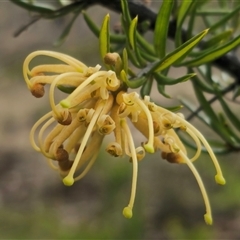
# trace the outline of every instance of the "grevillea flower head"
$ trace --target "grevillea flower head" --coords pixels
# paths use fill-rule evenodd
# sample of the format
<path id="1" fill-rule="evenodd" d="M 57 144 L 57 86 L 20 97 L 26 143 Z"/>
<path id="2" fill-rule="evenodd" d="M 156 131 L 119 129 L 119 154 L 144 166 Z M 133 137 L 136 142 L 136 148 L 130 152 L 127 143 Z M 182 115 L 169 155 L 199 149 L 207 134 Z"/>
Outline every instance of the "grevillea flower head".
<path id="1" fill-rule="evenodd" d="M 100 64 L 90 68 L 83 63 L 65 54 L 48 51 L 37 51 L 32 53 L 26 58 L 23 68 L 24 78 L 29 89 L 34 96 L 38 98 L 44 95 L 46 83 L 50 85 L 49 92 L 49 99 L 51 111 L 39 119 L 34 125 L 30 133 L 30 140 L 34 149 L 45 156 L 50 166 L 59 173 L 65 186 L 70 186 L 76 181 L 84 177 L 90 169 L 97 158 L 103 140 L 106 135 L 114 134 L 114 141 L 107 144 L 106 151 L 114 157 L 130 156 L 133 172 L 131 193 L 129 203 L 123 210 L 123 215 L 127 218 L 131 218 L 136 192 L 138 168 L 139 161 L 143 159 L 146 153 L 152 154 L 157 151 L 161 151 L 162 158 L 172 163 L 184 163 L 189 167 L 198 182 L 206 208 L 205 220 L 207 224 L 212 224 L 211 210 L 207 194 L 202 180 L 193 163 L 201 154 L 202 144 L 206 148 L 216 168 L 216 174 L 215 179 L 218 184 L 225 184 L 219 164 L 211 148 L 201 133 L 185 119 L 181 113 L 174 113 L 153 103 L 147 95 L 142 100 L 137 92 L 128 93 L 124 83 L 119 76 L 121 65 L 117 63 L 122 60 L 117 53 L 110 53 L 105 57 L 107 64 L 111 63 L 113 70 L 100 70 Z M 197 150 L 193 157 L 189 158 L 185 147 L 174 129 L 179 129 L 187 133 L 196 144 Z M 45 64 L 29 69 L 29 65 L 32 59 L 41 55 L 51 57 L 60 61 L 60 64 Z M 132 125 L 144 135 L 143 141 L 140 146 L 135 146 L 134 136 L 132 135 L 130 125 Z M 56 104 L 54 95 L 56 88 L 68 93 L 67 97 Z"/>

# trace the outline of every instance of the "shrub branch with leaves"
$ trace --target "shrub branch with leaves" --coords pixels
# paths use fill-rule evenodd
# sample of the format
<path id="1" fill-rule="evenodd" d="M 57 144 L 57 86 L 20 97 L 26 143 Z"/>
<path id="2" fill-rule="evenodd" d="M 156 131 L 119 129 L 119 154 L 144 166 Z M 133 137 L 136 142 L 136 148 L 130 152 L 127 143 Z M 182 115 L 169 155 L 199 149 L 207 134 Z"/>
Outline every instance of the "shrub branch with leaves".
<path id="1" fill-rule="evenodd" d="M 57 1 L 42 5 L 37 1 L 22 1 L 10 0 L 16 4 L 36 14 L 28 25 L 20 29 L 18 33 L 26 29 L 29 25 L 42 18 L 55 19 L 73 12 L 72 19 L 56 43 L 61 44 L 68 35 L 72 26 L 78 15 L 82 13 L 86 22 L 95 35 L 99 37 L 100 29 L 91 19 L 84 10 L 96 4 L 101 5 L 122 14 L 122 34 L 110 34 L 111 51 L 126 48 L 131 63 L 142 71 L 135 73 L 131 72 L 132 81 L 127 84 L 131 88 L 141 87 L 141 95 L 149 95 L 151 91 L 151 86 L 154 79 L 157 83 L 159 93 L 166 97 L 170 97 L 165 91 L 165 86 L 177 84 L 191 79 L 199 106 L 194 106 L 185 98 L 181 99 L 182 104 L 188 108 L 192 113 L 187 119 L 197 117 L 220 136 L 221 141 L 211 141 L 212 146 L 216 152 L 223 152 L 238 151 L 240 147 L 239 127 L 240 123 L 239 117 L 232 110 L 224 97 L 227 93 L 231 93 L 231 101 L 237 103 L 240 92 L 239 84 L 240 80 L 240 62 L 236 54 L 240 42 L 239 29 L 239 13 L 240 5 L 238 1 L 210 1 L 162 1 L 159 11 L 155 13 L 145 5 L 134 1 L 127 1 L 127 5 L 118 0 L 109 1 L 99 0 L 83 1 L 79 0 Z M 187 67 L 188 74 L 177 79 L 171 79 L 168 75 L 170 67 L 181 67 Z M 176 49 L 166 55 L 166 43 L 169 38 L 174 40 Z M 149 30 L 154 31 L 154 43 L 148 43 L 142 34 Z M 202 21 L 206 29 L 197 36 L 195 32 L 199 21 Z M 216 113 L 211 104 L 217 101 L 221 104 L 223 113 Z M 213 67 L 219 68 L 224 79 L 215 79 Z M 204 93 L 210 93 L 213 98 L 207 99 Z M 192 144 L 185 139 L 185 143 L 193 148 Z"/>
<path id="2" fill-rule="evenodd" d="M 228 93 L 232 93 L 232 101 L 237 103 L 240 92 L 239 88 L 240 76 L 240 63 L 236 54 L 240 43 L 239 28 L 239 15 L 240 3 L 236 1 L 201 1 L 185 1 L 163 0 L 156 14 L 145 5 L 131 1 L 67 1 L 56 1 L 55 5 L 49 4 L 42 6 L 38 5 L 38 1 L 11 1 L 37 14 L 30 23 L 19 31 L 20 32 L 40 18 L 57 18 L 73 12 L 72 19 L 56 43 L 61 44 L 68 35 L 72 26 L 78 15 L 82 13 L 87 25 L 99 39 L 100 53 L 106 70 L 100 70 L 100 66 L 88 67 L 84 63 L 64 54 L 46 51 L 38 51 L 29 55 L 24 62 L 24 77 L 28 87 L 34 96 L 41 98 L 44 94 L 44 84 L 50 84 L 49 100 L 52 110 L 38 121 L 34 126 L 31 132 L 31 141 L 34 148 L 48 158 L 50 164 L 54 169 L 59 171 L 65 185 L 71 185 L 86 174 L 96 159 L 98 151 L 104 136 L 113 132 L 115 137 L 115 142 L 109 143 L 107 150 L 110 154 L 116 157 L 128 155 L 133 165 L 133 174 L 131 195 L 129 203 L 123 211 L 124 217 L 131 218 L 136 189 L 138 161 L 144 157 L 145 152 L 153 153 L 159 149 L 162 153 L 162 157 L 170 162 L 185 163 L 191 169 L 200 187 L 206 207 L 205 221 L 208 225 L 212 223 L 210 204 L 202 181 L 192 162 L 198 158 L 203 148 L 208 152 L 216 168 L 215 181 L 222 185 L 226 183 L 213 151 L 224 153 L 240 149 L 240 119 L 229 106 L 224 96 Z M 199 103 L 199 107 L 192 105 L 186 98 L 181 98 L 181 103 L 193 113 L 185 120 L 181 114 L 173 112 L 180 109 L 181 105 L 168 109 L 164 108 L 153 103 L 150 99 L 153 82 L 156 82 L 158 92 L 166 98 L 170 97 L 165 90 L 165 86 L 179 84 L 188 80 L 192 83 L 195 95 Z M 109 26 L 110 16 L 106 15 L 101 27 L 95 24 L 85 10 L 95 4 L 100 4 L 121 13 L 121 30 L 119 34 L 110 32 Z M 201 133 L 189 123 L 192 117 L 197 117 L 218 134 L 221 140 L 207 142 Z M 30 70 L 28 66 L 32 59 L 40 55 L 45 55 L 59 60 L 65 64 L 47 65 L 40 65 Z M 134 138 L 129 127 L 129 120 L 148 140 L 136 148 L 134 142 Z M 186 74 L 175 79 L 168 76 L 170 68 L 186 67 Z M 67 98 L 56 104 L 54 100 L 54 92 L 56 87 L 68 94 Z M 195 155 L 189 159 L 184 143 L 196 149 Z M 153 31 L 153 43 L 147 41 L 143 34 L 149 30 Z M 174 41 L 175 49 L 167 53 L 167 42 L 169 38 Z M 219 113 L 211 106 L 214 101 L 219 101 L 223 111 Z M 184 131 L 190 136 L 191 140 L 181 135 L 181 141 L 174 129 Z M 43 136 L 45 131 L 53 123 L 57 124 L 45 138 Z M 214 73 L 214 67 L 223 72 L 217 79 Z M 128 93 L 127 89 L 140 89 L 141 98 L 136 92 Z M 35 140 L 35 134 L 40 124 L 44 124 L 38 132 L 38 144 Z M 82 172 L 77 177 L 73 175 L 82 168 Z M 205 93 L 211 94 L 212 98 L 207 100 Z M 97 151 L 93 152 L 93 145 Z M 202 24 L 199 28 L 199 20 Z"/>

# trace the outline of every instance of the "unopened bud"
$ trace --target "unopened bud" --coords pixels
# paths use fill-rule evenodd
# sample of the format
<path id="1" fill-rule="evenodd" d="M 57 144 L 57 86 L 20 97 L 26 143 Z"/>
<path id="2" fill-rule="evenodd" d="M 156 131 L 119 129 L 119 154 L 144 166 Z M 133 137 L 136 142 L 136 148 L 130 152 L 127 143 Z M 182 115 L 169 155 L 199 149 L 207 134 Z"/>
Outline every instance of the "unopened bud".
<path id="1" fill-rule="evenodd" d="M 57 161 L 59 161 L 59 162 L 68 160 L 69 158 L 68 152 L 62 147 L 59 147 L 57 150 L 56 154 L 55 156 Z"/>
<path id="2" fill-rule="evenodd" d="M 45 91 L 44 86 L 44 84 L 38 83 L 34 84 L 31 88 L 31 91 L 32 95 L 36 97 L 36 98 L 40 98 L 44 96 Z"/>
<path id="3" fill-rule="evenodd" d="M 104 57 L 104 62 L 109 65 L 114 66 L 120 58 L 119 54 L 114 52 L 115 53 L 107 53 Z"/>
<path id="4" fill-rule="evenodd" d="M 168 152 L 162 152 L 161 157 L 162 155 L 162 158 L 166 160 L 170 163 L 183 163 L 183 161 L 180 155 L 176 153 L 171 152 L 167 153 Z"/>
<path id="5" fill-rule="evenodd" d="M 73 162 L 69 160 L 64 160 L 66 161 L 59 161 L 58 164 L 61 170 L 63 171 L 67 171 L 71 169 Z"/>

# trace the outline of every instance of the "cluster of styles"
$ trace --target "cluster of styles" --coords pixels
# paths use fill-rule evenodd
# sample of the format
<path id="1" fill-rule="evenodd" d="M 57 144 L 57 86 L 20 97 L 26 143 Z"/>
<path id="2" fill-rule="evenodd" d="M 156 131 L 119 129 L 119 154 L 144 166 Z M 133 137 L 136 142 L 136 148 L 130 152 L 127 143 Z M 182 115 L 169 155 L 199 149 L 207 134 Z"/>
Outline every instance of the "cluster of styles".
<path id="1" fill-rule="evenodd" d="M 76 181 L 84 177 L 97 158 L 103 140 L 106 135 L 113 134 L 115 140 L 107 145 L 106 150 L 109 154 L 115 157 L 129 156 L 133 170 L 131 194 L 129 203 L 123 210 L 123 215 L 127 218 L 131 218 L 136 192 L 138 168 L 138 162 L 144 158 L 146 152 L 152 154 L 160 149 L 162 158 L 170 162 L 187 164 L 198 182 L 206 207 L 204 218 L 207 224 L 212 224 L 211 209 L 206 191 L 200 176 L 192 162 L 196 160 L 201 154 L 202 145 L 206 148 L 216 168 L 216 174 L 215 179 L 218 184 L 224 185 L 225 183 L 219 164 L 211 148 L 201 133 L 185 119 L 181 113 L 174 113 L 157 105 L 151 101 L 149 96 L 145 96 L 142 100 L 137 92 L 128 93 L 126 85 L 116 68 L 116 63 L 122 60 L 117 53 L 108 53 L 105 58 L 106 63 L 110 65 L 112 70 L 100 70 L 101 66 L 89 67 L 77 59 L 61 53 L 49 51 L 36 51 L 27 56 L 23 68 L 24 79 L 33 96 L 39 98 L 44 95 L 46 83 L 50 85 L 49 92 L 49 100 L 51 111 L 37 121 L 30 132 L 30 138 L 33 148 L 45 156 L 50 166 L 59 173 L 65 186 L 70 186 Z M 187 133 L 196 144 L 197 150 L 193 157 L 189 158 L 185 147 L 174 130 L 179 129 Z M 30 61 L 39 56 L 47 56 L 62 62 L 58 64 L 44 64 L 29 68 Z M 141 146 L 135 146 L 131 124 L 144 135 Z M 57 104 L 55 101 L 55 92 L 57 88 L 69 94 Z"/>

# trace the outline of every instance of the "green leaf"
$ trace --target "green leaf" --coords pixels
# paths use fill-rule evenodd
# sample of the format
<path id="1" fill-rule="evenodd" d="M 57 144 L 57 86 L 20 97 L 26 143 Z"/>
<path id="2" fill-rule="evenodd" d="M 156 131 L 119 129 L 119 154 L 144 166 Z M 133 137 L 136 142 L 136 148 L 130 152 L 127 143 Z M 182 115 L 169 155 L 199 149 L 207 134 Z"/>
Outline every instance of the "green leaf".
<path id="1" fill-rule="evenodd" d="M 136 35 L 136 28 L 138 20 L 138 19 L 137 15 L 131 22 L 129 28 L 129 40 L 131 48 L 132 48 L 135 52 L 137 48 Z"/>
<path id="2" fill-rule="evenodd" d="M 89 28 L 98 39 L 100 33 L 100 29 L 92 20 L 85 11 L 82 11 L 83 16 L 85 21 Z M 117 34 L 110 34 L 110 42 L 113 43 L 125 43 L 126 39 L 125 35 Z"/>
<path id="3" fill-rule="evenodd" d="M 157 88 L 159 93 L 165 97 L 167 98 L 171 98 L 171 96 L 170 95 L 166 93 L 165 89 L 165 85 L 157 84 Z"/>
<path id="4" fill-rule="evenodd" d="M 218 46 L 219 48 L 221 44 L 221 47 L 224 43 L 225 42 L 230 39 L 230 38 L 233 34 L 233 30 L 231 29 L 229 29 L 217 35 L 216 35 L 210 39 L 204 42 L 203 46 L 202 44 L 202 49 L 195 52 L 192 52 L 188 55 L 194 58 L 196 58 L 200 56 L 200 55 L 202 56 L 205 54 L 207 54 L 212 51 L 215 51 Z"/>
<path id="5" fill-rule="evenodd" d="M 232 17 L 231 18 L 231 26 L 234 32 L 234 33 L 236 32 L 237 34 L 237 30 L 239 29 L 239 26 L 240 14 L 236 14 Z M 238 6 L 239 2 L 237 1 L 233 1 L 232 4 L 232 9 L 234 9 Z"/>
<path id="6" fill-rule="evenodd" d="M 216 122 L 218 122 L 219 121 L 217 116 L 213 110 L 211 106 L 205 97 L 201 90 L 200 90 L 195 82 L 191 82 L 193 83 L 194 90 L 197 98 L 200 104 L 203 108 L 204 111 L 211 120 L 211 123 Z"/>
<path id="7" fill-rule="evenodd" d="M 137 42 L 139 45 L 146 53 L 147 54 L 154 56 L 156 56 L 156 53 L 152 45 L 153 44 L 151 44 L 147 42 L 145 37 L 143 37 L 138 31 L 136 32 Z"/>
<path id="8" fill-rule="evenodd" d="M 100 28 L 95 24 L 87 14 L 85 11 L 82 11 L 83 17 L 90 30 L 91 30 L 96 37 L 99 37 L 100 32 Z"/>
<path id="9" fill-rule="evenodd" d="M 126 22 L 129 26 L 131 22 L 131 18 L 128 6 L 128 4 L 127 0 L 121 0 L 122 15 L 124 19 L 125 23 Z"/>
<path id="10" fill-rule="evenodd" d="M 220 121 L 225 128 L 228 132 L 230 136 L 234 137 L 237 141 L 238 143 L 238 147 L 240 144 L 240 139 L 238 134 L 236 134 L 236 130 L 232 128 L 229 124 L 229 122 L 223 114 L 224 113 L 219 112 L 221 113 L 218 114 Z"/>
<path id="11" fill-rule="evenodd" d="M 211 120 L 205 113 L 206 112 L 200 111 L 196 111 L 198 110 L 194 104 L 187 99 L 186 100 L 183 96 L 179 97 L 180 102 L 192 113 L 196 116 L 204 123 L 209 127 L 210 126 L 212 121 Z"/>
<path id="12" fill-rule="evenodd" d="M 157 82 L 162 85 L 173 85 L 183 82 L 187 81 L 191 78 L 192 78 L 197 74 L 195 73 L 190 73 L 183 76 L 179 78 L 175 79 L 171 78 L 159 73 L 154 73 L 154 76 Z"/>
<path id="13" fill-rule="evenodd" d="M 224 0 L 219 0 L 217 1 L 220 7 L 222 8 L 226 8 L 228 4 L 228 1 Z"/>
<path id="14" fill-rule="evenodd" d="M 183 107 L 183 105 L 172 106 L 170 107 L 162 106 L 162 105 L 160 106 L 170 111 L 175 112 L 181 110 Z"/>
<path id="15" fill-rule="evenodd" d="M 152 76 L 151 78 L 150 76 L 147 80 L 145 77 L 146 81 L 147 82 L 145 82 L 140 90 L 140 94 L 143 99 L 144 97 L 145 96 L 149 96 L 151 92 L 153 80 Z"/>
<path id="16" fill-rule="evenodd" d="M 167 55 L 161 60 L 155 63 L 149 72 L 156 72 L 161 71 L 165 69 L 170 66 L 181 58 L 185 57 L 192 49 L 195 46 L 199 43 L 204 36 L 208 33 L 208 29 L 207 29 L 202 32 L 198 34 L 183 44 L 177 48 L 172 52 Z"/>
<path id="17" fill-rule="evenodd" d="M 155 54 L 154 55 L 147 53 L 144 49 L 140 49 L 139 52 L 140 50 L 141 57 L 147 61 L 147 62 L 151 62 L 152 63 L 157 61 L 158 59 L 158 58 L 154 56 Z"/>
<path id="18" fill-rule="evenodd" d="M 201 81 L 199 77 L 195 76 L 193 79 L 200 89 L 205 92 L 214 94 L 216 92 L 211 87 L 202 81 Z"/>
<path id="19" fill-rule="evenodd" d="M 210 48 L 208 47 L 216 46 L 218 44 L 222 43 L 227 40 L 232 36 L 233 31 L 234 30 L 230 29 L 228 30 L 227 30 L 216 35 L 210 39 L 206 41 L 205 40 L 204 47 L 205 48 Z"/>
<path id="20" fill-rule="evenodd" d="M 127 75 L 128 73 L 128 56 L 126 48 L 124 48 L 123 50 L 122 59 L 123 69 Z"/>
<path id="21" fill-rule="evenodd" d="M 240 88 L 238 85 L 234 90 L 232 99 L 235 100 L 236 100 L 236 98 L 240 96 Z"/>
<path id="22" fill-rule="evenodd" d="M 231 152 L 231 149 L 228 144 L 224 143 L 220 141 L 215 140 L 207 139 L 207 141 L 211 147 L 214 153 L 217 154 L 225 154 Z M 195 150 L 197 149 L 195 144 L 193 143 L 192 139 L 190 139 L 185 136 L 182 136 L 186 134 L 179 134 L 181 141 L 186 145 L 191 148 Z M 208 151 L 203 145 L 202 148 L 202 152 L 208 152 Z"/>
<path id="23" fill-rule="evenodd" d="M 133 65 L 138 68 L 141 68 L 142 66 L 136 53 L 135 51 L 134 53 L 134 49 L 133 51 L 130 45 L 129 36 L 129 25 L 125 21 L 123 16 L 122 14 L 121 19 L 122 25 L 124 29 L 124 31 L 128 34 L 126 38 L 126 45 L 125 45 L 127 52 L 129 58 Z"/>
<path id="24" fill-rule="evenodd" d="M 104 58 L 106 54 L 110 52 L 110 45 L 109 28 L 109 18 L 110 18 L 109 14 L 107 14 L 104 19 L 102 25 L 99 35 L 99 38 L 100 54 L 103 61 L 104 63 Z"/>
<path id="25" fill-rule="evenodd" d="M 240 121 L 232 111 L 226 103 L 222 97 L 220 93 L 217 93 L 219 101 L 224 111 L 228 117 L 229 121 L 231 121 L 231 122 L 238 131 L 240 131 Z"/>
<path id="26" fill-rule="evenodd" d="M 212 121 L 212 120 L 206 112 L 205 112 L 200 111 L 196 113 L 196 116 L 202 121 L 210 128 L 214 131 L 228 144 L 234 147 L 239 147 L 239 143 L 238 143 L 236 138 L 228 131 L 230 130 L 225 128 L 227 127 L 225 125 L 220 119 Z M 197 111 L 195 106 L 190 102 L 182 97 L 178 99 L 180 100 L 180 102 L 186 107 L 193 113 L 194 113 Z M 205 110 L 203 107 L 203 111 Z"/>
<path id="27" fill-rule="evenodd" d="M 191 7 L 191 5 L 195 2 L 192 0 L 183 0 L 181 3 L 177 17 L 177 28 L 175 36 L 175 46 L 177 47 L 181 45 L 182 39 L 181 40 L 182 27 L 183 23 L 186 18 L 189 11 Z"/>
<path id="28" fill-rule="evenodd" d="M 239 144 L 236 138 L 231 134 L 229 132 L 225 125 L 220 122 L 217 116 L 209 103 L 206 99 L 204 95 L 194 82 L 192 82 L 193 84 L 194 90 L 196 94 L 196 96 L 200 104 L 203 108 L 203 110 L 209 118 L 210 119 L 210 123 L 209 124 L 214 131 L 218 133 L 223 139 L 225 141 L 226 141 L 233 146 L 238 146 Z"/>
<path id="29" fill-rule="evenodd" d="M 69 34 L 70 31 L 73 25 L 79 14 L 81 10 L 81 7 L 79 10 L 75 12 L 73 17 L 62 33 L 60 37 L 58 39 L 54 44 L 54 46 L 60 46 L 65 40 Z"/>
<path id="30" fill-rule="evenodd" d="M 133 54 L 134 53 L 139 64 L 141 68 L 147 65 L 146 64 L 146 63 L 142 57 L 140 51 L 139 47 L 137 46 L 137 42 L 136 33 L 137 33 L 136 29 L 138 18 L 139 17 L 135 17 L 131 22 L 129 28 L 129 33 L 128 37 L 130 45 L 130 46 L 133 50 Z"/>
<path id="31" fill-rule="evenodd" d="M 123 69 L 120 73 L 120 77 L 123 82 L 129 87 L 133 89 L 138 88 L 143 85 L 146 80 L 146 77 L 144 76 L 138 78 L 134 78 L 130 80 L 129 80 L 125 71 Z"/>
<path id="32" fill-rule="evenodd" d="M 240 4 L 233 9 L 235 10 L 233 10 L 228 14 L 226 15 L 216 23 L 210 27 L 210 30 L 211 32 L 224 25 L 226 25 L 226 22 L 234 16 L 238 14 L 239 14 L 240 6 Z"/>
<path id="33" fill-rule="evenodd" d="M 57 88 L 61 91 L 65 93 L 70 94 L 76 89 L 76 87 L 64 85 L 58 85 Z"/>
<path id="34" fill-rule="evenodd" d="M 211 140 L 207 139 L 208 142 L 214 152 L 214 153 L 219 154 L 224 154 L 229 153 L 233 150 L 231 148 L 228 144 L 215 140 Z"/>
<path id="35" fill-rule="evenodd" d="M 232 10 L 228 9 L 199 9 L 196 11 L 196 15 L 209 16 L 217 16 L 221 15 L 220 16 L 228 14 L 232 12 Z"/>
<path id="36" fill-rule="evenodd" d="M 154 34 L 154 46 L 156 53 L 159 58 L 162 58 L 167 54 L 165 53 L 166 49 L 166 44 L 168 33 L 168 29 L 171 13 L 173 7 L 174 1 L 175 0 L 164 0 L 162 4 L 158 13 L 155 25 Z"/>
<path id="37" fill-rule="evenodd" d="M 185 66 L 192 67 L 201 65 L 212 61 L 216 59 L 229 52 L 239 45 L 240 43 L 240 36 L 237 37 L 231 41 L 225 44 L 224 45 L 207 52 L 200 56 L 192 60 L 178 64 L 178 66 Z"/>
<path id="38" fill-rule="evenodd" d="M 46 15 L 54 13 L 54 9 L 53 11 L 52 9 L 38 6 L 26 3 L 22 1 L 16 0 L 9 0 L 12 2 L 30 11 L 34 12 L 38 12 L 38 13 Z"/>

